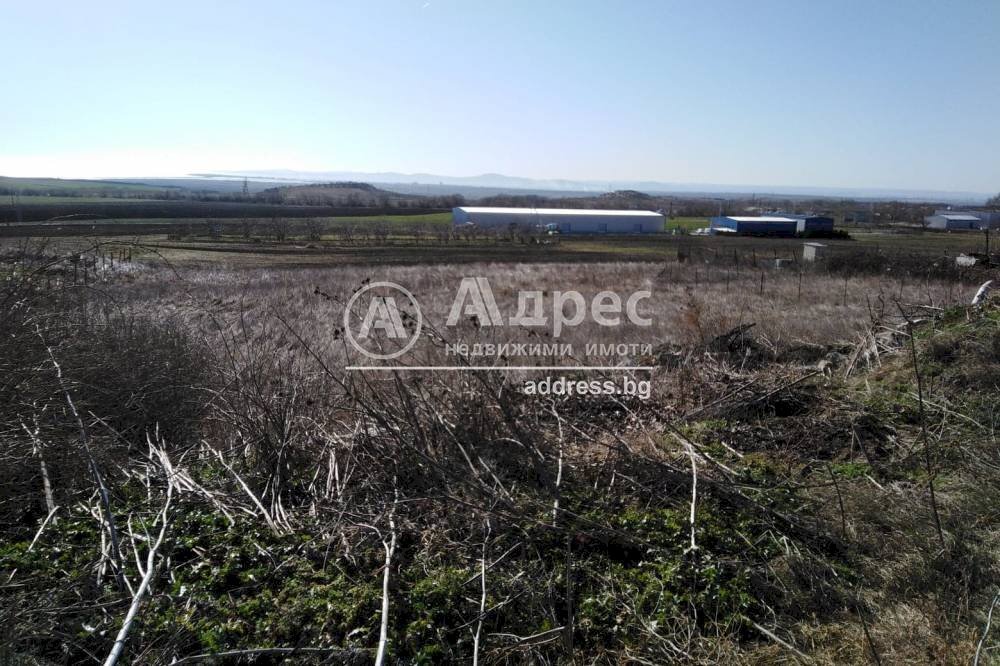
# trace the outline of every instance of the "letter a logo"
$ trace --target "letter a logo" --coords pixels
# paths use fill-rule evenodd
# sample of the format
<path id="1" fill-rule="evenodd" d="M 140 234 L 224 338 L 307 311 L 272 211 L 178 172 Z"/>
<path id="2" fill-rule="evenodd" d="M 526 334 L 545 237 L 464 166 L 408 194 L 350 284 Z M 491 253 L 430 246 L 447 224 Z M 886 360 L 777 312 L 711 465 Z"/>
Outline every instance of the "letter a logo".
<path id="1" fill-rule="evenodd" d="M 496 303 L 489 283 L 486 278 L 479 277 L 477 278 L 463 278 L 446 322 L 446 326 L 455 326 L 462 314 L 475 317 L 481 326 L 502 326 L 504 322 Z"/>
<path id="2" fill-rule="evenodd" d="M 412 293 L 396 283 L 381 281 L 368 284 L 357 290 L 346 305 L 343 317 L 345 339 L 359 352 L 372 360 L 391 360 L 399 357 L 413 347 L 419 339 L 423 323 L 420 306 Z"/>
<path id="3" fill-rule="evenodd" d="M 367 338 L 372 327 L 383 330 L 389 338 L 400 339 L 408 337 L 403 325 L 394 297 L 389 296 L 375 297 L 370 301 L 367 313 L 362 323 L 359 333 L 359 338 Z"/>

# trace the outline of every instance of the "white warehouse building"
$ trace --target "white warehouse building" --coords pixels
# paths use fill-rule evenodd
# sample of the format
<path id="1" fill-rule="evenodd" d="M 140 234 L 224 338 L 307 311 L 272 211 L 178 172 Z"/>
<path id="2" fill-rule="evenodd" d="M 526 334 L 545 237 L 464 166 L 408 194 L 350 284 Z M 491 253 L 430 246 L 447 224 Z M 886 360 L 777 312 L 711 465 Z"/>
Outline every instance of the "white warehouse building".
<path id="1" fill-rule="evenodd" d="M 664 231 L 666 219 L 662 213 L 640 210 L 564 209 L 539 208 L 458 207 L 453 209 L 453 223 L 457 226 L 473 224 L 481 228 L 509 228 L 513 226 L 523 228 L 549 230 L 556 230 L 561 233 L 609 234 L 651 233 Z"/>
<path id="2" fill-rule="evenodd" d="M 1000 211 L 962 210 L 943 209 L 935 211 L 934 215 L 928 216 L 924 218 L 928 228 L 934 229 L 957 230 L 978 230 L 986 228 L 995 229 L 1000 228 Z"/>
<path id="3" fill-rule="evenodd" d="M 930 229 L 945 230 L 978 230 L 984 227 L 989 227 L 990 224 L 974 214 L 945 212 L 925 217 L 925 222 Z"/>

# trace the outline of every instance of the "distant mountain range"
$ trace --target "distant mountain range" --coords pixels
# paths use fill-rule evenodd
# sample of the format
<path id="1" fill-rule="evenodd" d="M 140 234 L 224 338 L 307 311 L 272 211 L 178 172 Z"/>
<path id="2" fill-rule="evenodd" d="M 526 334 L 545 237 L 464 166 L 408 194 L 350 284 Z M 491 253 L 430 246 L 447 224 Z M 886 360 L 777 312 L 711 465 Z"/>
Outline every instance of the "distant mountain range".
<path id="1" fill-rule="evenodd" d="M 421 173 L 331 171 L 313 172 L 287 170 L 247 171 L 191 174 L 197 178 L 216 179 L 248 178 L 258 180 L 299 183 L 353 181 L 391 185 L 394 191 L 412 194 L 422 193 L 433 194 L 455 193 L 476 196 L 488 196 L 485 191 L 493 193 L 533 193 L 565 196 L 594 194 L 617 190 L 636 190 L 652 194 L 668 194 L 717 197 L 734 197 L 755 194 L 760 196 L 821 197 L 881 200 L 926 201 L 965 204 L 981 204 L 994 193 L 879 188 L 846 188 L 830 187 L 676 183 L 656 181 L 606 181 L 526 178 L 493 173 L 470 176 L 449 176 Z"/>

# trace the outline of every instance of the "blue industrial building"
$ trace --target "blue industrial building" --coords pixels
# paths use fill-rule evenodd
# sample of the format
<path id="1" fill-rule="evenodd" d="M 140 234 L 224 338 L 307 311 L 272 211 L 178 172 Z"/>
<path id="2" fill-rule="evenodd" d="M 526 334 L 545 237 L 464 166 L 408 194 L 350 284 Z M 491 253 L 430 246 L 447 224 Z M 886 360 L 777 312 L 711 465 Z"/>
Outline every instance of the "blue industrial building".
<path id="1" fill-rule="evenodd" d="M 812 215 L 788 214 L 775 214 L 764 216 L 719 216 L 711 219 L 711 228 L 715 230 L 724 230 L 740 234 L 753 235 L 786 236 L 794 236 L 798 234 L 823 233 L 833 232 L 833 219 L 828 217 Z"/>
<path id="2" fill-rule="evenodd" d="M 810 214 L 800 214 L 778 213 L 776 215 L 795 219 L 798 223 L 796 229 L 797 233 L 802 234 L 811 232 L 818 233 L 828 233 L 833 231 L 834 227 L 834 221 L 832 217 Z"/>

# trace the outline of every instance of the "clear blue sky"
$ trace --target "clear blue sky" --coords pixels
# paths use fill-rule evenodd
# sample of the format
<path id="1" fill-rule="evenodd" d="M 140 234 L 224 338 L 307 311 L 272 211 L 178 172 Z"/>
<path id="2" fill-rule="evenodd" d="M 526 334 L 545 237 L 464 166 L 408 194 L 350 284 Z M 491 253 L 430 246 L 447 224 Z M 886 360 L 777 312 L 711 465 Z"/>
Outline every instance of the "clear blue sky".
<path id="1" fill-rule="evenodd" d="M 644 179 L 697 183 L 887 187 L 994 192 L 1000 190 L 1000 1 L 988 0 L 672 2 L 405 0 L 386 1 L 12 2 L 3 7 L 0 175 L 112 176 L 177 174 L 221 169 L 292 169 L 424 172 L 461 176 L 491 172 L 533 177 L 611 180 Z"/>

